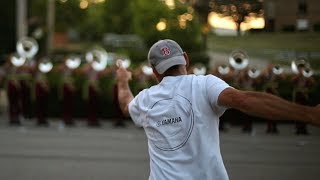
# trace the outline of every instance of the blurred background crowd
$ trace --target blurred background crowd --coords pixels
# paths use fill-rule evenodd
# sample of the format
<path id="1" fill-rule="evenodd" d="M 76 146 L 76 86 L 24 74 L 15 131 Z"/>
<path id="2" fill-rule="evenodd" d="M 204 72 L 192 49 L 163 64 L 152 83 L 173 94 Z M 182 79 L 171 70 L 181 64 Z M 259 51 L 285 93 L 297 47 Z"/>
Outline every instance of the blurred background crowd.
<path id="1" fill-rule="evenodd" d="M 8 114 L 6 121 L 11 125 L 22 125 L 25 120 L 34 120 L 37 125 L 46 126 L 50 125 L 49 118 L 58 118 L 67 126 L 74 126 L 76 119 L 86 119 L 88 126 L 101 127 L 101 121 L 112 121 L 115 126 L 125 126 L 125 120 L 118 106 L 117 95 L 117 87 L 115 82 L 116 60 L 121 59 L 126 67 L 133 72 L 133 80 L 130 84 L 134 94 L 157 83 L 147 62 L 148 48 L 159 39 L 170 38 L 178 42 L 188 54 L 191 61 L 188 73 L 200 75 L 213 74 L 223 79 L 232 86 L 239 89 L 267 92 L 297 103 L 308 105 L 319 105 L 320 73 L 320 35 L 320 3 L 315 0 L 297 0 L 290 2 L 283 0 L 139 0 L 20 0 L 11 1 L 5 0 L 0 8 L 0 62 L 1 114 Z M 265 122 L 267 133 L 280 133 L 276 123 L 249 116 L 230 108 L 221 118 L 220 130 L 227 130 L 226 123 L 241 125 L 243 132 L 252 132 L 254 122 Z M 295 134 L 308 134 L 307 124 L 290 122 L 295 128 Z"/>

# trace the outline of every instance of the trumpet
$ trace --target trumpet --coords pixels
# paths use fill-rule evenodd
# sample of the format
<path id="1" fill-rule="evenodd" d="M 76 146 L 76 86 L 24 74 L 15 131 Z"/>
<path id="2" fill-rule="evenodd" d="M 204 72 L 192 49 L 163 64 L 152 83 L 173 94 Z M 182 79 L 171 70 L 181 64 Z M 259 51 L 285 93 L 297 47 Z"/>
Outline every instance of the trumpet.
<path id="1" fill-rule="evenodd" d="M 249 58 L 248 56 L 244 51 L 240 50 L 235 50 L 233 51 L 232 51 L 229 57 L 229 62 L 232 67 L 237 70 L 241 70 L 247 67 L 249 63 Z"/>
<path id="2" fill-rule="evenodd" d="M 108 55 L 106 51 L 102 48 L 98 47 L 96 47 L 86 53 L 85 58 L 88 63 L 91 63 L 91 67 L 96 71 L 100 71 L 104 70 L 107 65 Z"/>
<path id="3" fill-rule="evenodd" d="M 39 68 L 40 72 L 45 73 L 47 73 L 51 71 L 53 67 L 53 65 L 49 58 L 43 58 L 39 64 L 38 65 L 38 70 Z"/>
<path id="4" fill-rule="evenodd" d="M 23 37 L 17 42 L 16 46 L 16 50 L 18 54 L 22 57 L 30 59 L 34 57 L 37 53 L 39 49 L 39 47 L 37 41 L 35 39 L 28 37 Z"/>

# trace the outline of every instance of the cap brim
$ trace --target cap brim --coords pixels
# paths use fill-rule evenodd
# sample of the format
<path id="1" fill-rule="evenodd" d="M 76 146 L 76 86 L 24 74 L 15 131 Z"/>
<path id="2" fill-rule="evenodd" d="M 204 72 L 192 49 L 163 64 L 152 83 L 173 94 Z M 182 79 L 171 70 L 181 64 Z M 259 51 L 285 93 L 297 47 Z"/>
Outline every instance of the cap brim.
<path id="1" fill-rule="evenodd" d="M 185 56 L 174 56 L 174 57 L 167 59 L 163 61 L 157 65 L 156 64 L 155 68 L 159 74 L 163 74 L 166 70 L 173 66 L 178 65 L 186 65 L 186 61 L 184 57 Z"/>

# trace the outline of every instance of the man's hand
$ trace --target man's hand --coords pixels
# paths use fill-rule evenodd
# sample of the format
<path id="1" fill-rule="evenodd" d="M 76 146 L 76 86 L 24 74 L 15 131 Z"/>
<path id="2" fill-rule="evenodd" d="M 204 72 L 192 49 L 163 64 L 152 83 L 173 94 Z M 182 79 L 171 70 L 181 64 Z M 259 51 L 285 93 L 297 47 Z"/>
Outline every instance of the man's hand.
<path id="1" fill-rule="evenodd" d="M 129 104 L 133 99 L 134 98 L 131 91 L 129 86 L 128 81 L 132 79 L 132 73 L 124 68 L 122 64 L 122 60 L 117 60 L 116 64 L 118 67 L 118 69 L 116 73 L 116 77 L 118 90 L 118 96 L 119 104 L 120 108 L 125 116 L 129 116 L 129 112 L 128 107 Z"/>
<path id="2" fill-rule="evenodd" d="M 290 102 L 286 100 L 276 96 L 270 94 L 248 91 L 242 91 L 230 88 L 226 88 L 219 96 L 218 103 L 223 106 L 237 109 L 247 114 L 271 120 L 290 120 L 299 121 L 312 124 L 320 127 L 320 105 L 316 106 L 317 107 L 306 106 Z"/>
<path id="3" fill-rule="evenodd" d="M 123 67 L 122 60 L 117 60 L 116 64 L 118 67 L 118 69 L 116 73 L 116 79 L 118 83 L 125 83 L 132 79 L 132 73 Z"/>

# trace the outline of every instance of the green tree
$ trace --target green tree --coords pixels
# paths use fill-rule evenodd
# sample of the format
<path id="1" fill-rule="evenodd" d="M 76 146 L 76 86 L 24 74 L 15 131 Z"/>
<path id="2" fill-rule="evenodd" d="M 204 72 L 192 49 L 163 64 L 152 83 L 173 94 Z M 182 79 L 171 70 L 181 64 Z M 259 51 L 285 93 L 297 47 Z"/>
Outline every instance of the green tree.
<path id="1" fill-rule="evenodd" d="M 102 5 L 103 7 L 103 12 L 102 16 L 104 27 L 107 33 L 108 32 L 120 34 L 125 34 L 132 33 L 132 9 L 130 9 L 130 2 L 134 3 L 136 1 L 134 0 L 108 0 Z"/>
<path id="2" fill-rule="evenodd" d="M 209 30 L 208 17 L 211 11 L 210 4 L 212 0 L 195 0 L 197 1 L 192 0 L 188 0 L 188 3 L 194 8 L 196 13 L 197 13 L 201 27 L 202 42 L 202 47 L 206 49 L 207 47 L 207 37 Z"/>
<path id="3" fill-rule="evenodd" d="M 101 40 L 101 39 L 103 35 L 106 31 L 105 21 L 103 17 L 105 13 L 104 6 L 100 4 L 90 4 L 87 9 L 82 10 L 85 14 L 81 23 L 78 23 L 76 30 L 80 33 L 81 37 L 91 41 L 92 40 Z"/>
<path id="4" fill-rule="evenodd" d="M 259 16 L 263 15 L 262 4 L 263 0 L 213 0 L 210 5 L 213 11 L 218 13 L 224 16 L 231 16 L 236 25 L 237 29 L 238 37 L 240 34 L 240 26 L 246 19 L 246 17 L 251 16 Z"/>
<path id="5" fill-rule="evenodd" d="M 78 29 L 81 24 L 84 20 L 88 13 L 84 10 L 79 8 L 79 0 L 69 0 L 65 2 L 57 1 L 56 0 L 55 13 L 55 31 L 60 32 L 65 32 L 70 28 L 74 29 Z M 44 1 L 42 0 L 37 0 L 40 1 Z"/>
<path id="6" fill-rule="evenodd" d="M 201 43 L 200 29 L 199 22 L 193 13 L 187 5 L 182 3 L 179 1 L 175 1 L 175 8 L 171 9 L 161 1 L 140 0 L 136 0 L 131 2 L 131 7 L 133 14 L 133 28 L 134 32 L 144 38 L 147 45 L 150 46 L 154 43 L 160 39 L 170 38 L 174 39 L 183 46 L 184 50 L 191 52 L 200 51 L 201 49 L 200 45 Z M 157 30 L 156 25 L 161 21 L 166 24 L 166 28 L 161 31 Z"/>

